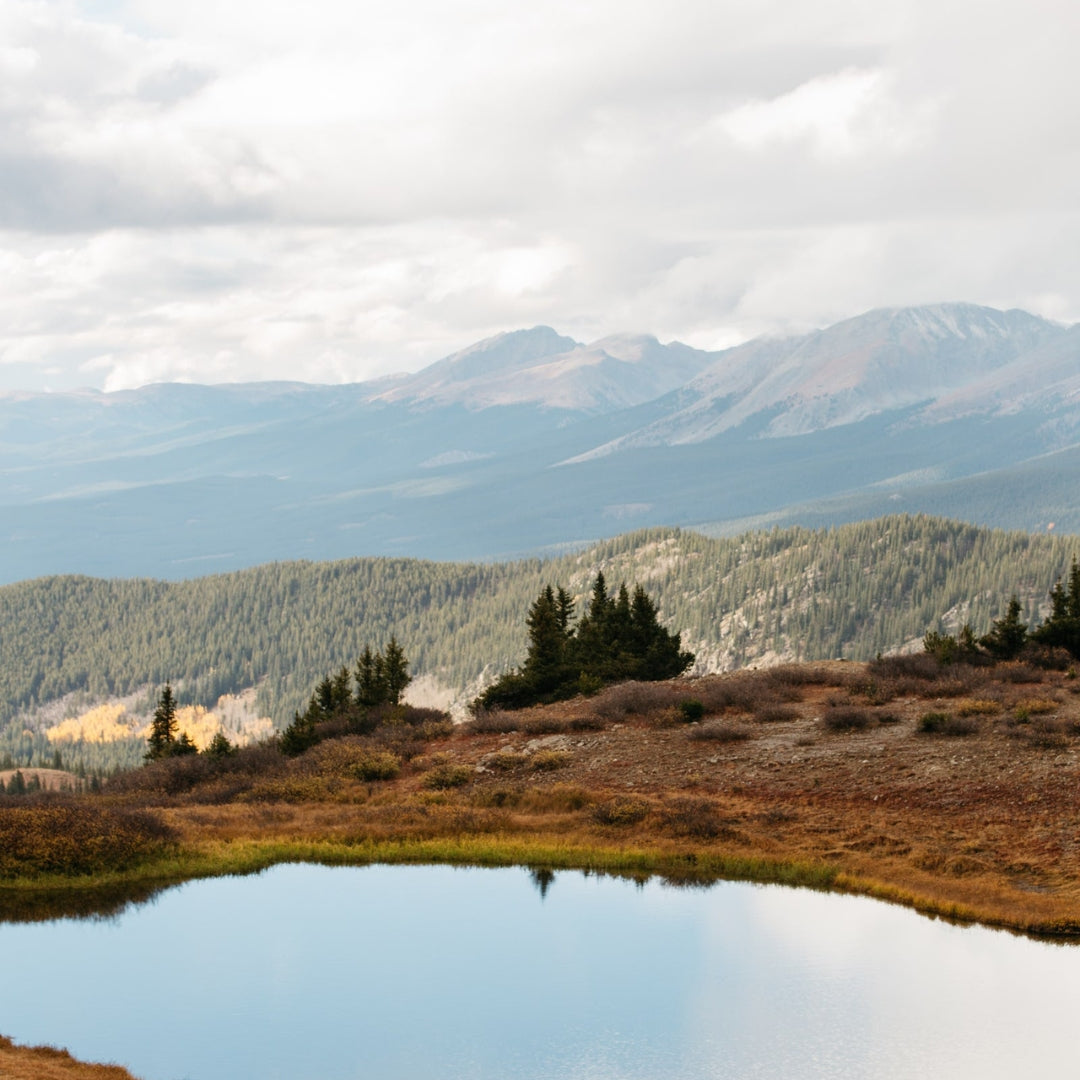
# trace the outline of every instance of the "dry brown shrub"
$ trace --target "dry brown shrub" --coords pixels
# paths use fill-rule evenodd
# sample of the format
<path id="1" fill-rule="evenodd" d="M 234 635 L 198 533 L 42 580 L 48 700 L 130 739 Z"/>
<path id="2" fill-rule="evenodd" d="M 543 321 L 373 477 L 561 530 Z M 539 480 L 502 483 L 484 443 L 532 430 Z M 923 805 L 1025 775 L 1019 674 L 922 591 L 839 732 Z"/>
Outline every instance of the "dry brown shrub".
<path id="1" fill-rule="evenodd" d="M 728 709 L 750 712 L 769 706 L 800 699 L 798 688 L 784 678 L 782 669 L 766 669 L 762 671 L 747 671 L 699 680 L 693 687 L 694 696 L 702 702 L 707 713 L 716 714 Z"/>
<path id="2" fill-rule="evenodd" d="M 95 805 L 84 800 L 67 804 L 57 803 L 20 807 L 7 806 L 0 810 L 0 877 L 53 873 L 86 874 L 127 868 L 174 847 L 174 834 L 155 814 L 141 810 L 126 810 Z"/>
<path id="3" fill-rule="evenodd" d="M 829 731 L 844 731 L 861 730 L 866 728 L 876 721 L 876 715 L 871 709 L 848 705 L 835 705 L 826 709 L 822 718 L 822 725 Z"/>
<path id="4" fill-rule="evenodd" d="M 1023 726 L 1014 726 L 1009 733 L 1020 739 L 1028 746 L 1039 749 L 1063 749 L 1070 744 L 1069 736 L 1072 732 L 1072 726 L 1065 721 L 1055 717 L 1039 716 L 1032 722 Z"/>
<path id="5" fill-rule="evenodd" d="M 685 695 L 685 688 L 668 683 L 629 681 L 607 687 L 592 699 L 591 708 L 595 715 L 607 720 L 621 719 L 627 716 L 648 716 L 674 707 L 679 699 Z"/>
<path id="6" fill-rule="evenodd" d="M 630 796 L 617 796 L 593 807 L 592 814 L 594 821 L 604 826 L 626 827 L 639 823 L 651 812 L 651 805 L 643 799 Z"/>
<path id="7" fill-rule="evenodd" d="M 1023 647 L 1018 658 L 1021 662 L 1045 670 L 1067 671 L 1076 661 L 1068 650 L 1064 648 L 1045 645 L 1037 642 L 1027 641 Z"/>
<path id="8" fill-rule="evenodd" d="M 1030 716 L 1039 716 L 1054 712 L 1060 707 L 1060 703 L 1052 699 L 1039 697 L 1035 698 L 1025 698 L 1017 701 L 1015 707 L 1018 711 L 1023 710 Z"/>
<path id="9" fill-rule="evenodd" d="M 700 839 L 713 839 L 730 830 L 727 822 L 721 819 L 713 802 L 705 798 L 690 796 L 671 798 L 664 805 L 661 812 L 662 825 L 676 836 L 689 837 Z"/>
<path id="10" fill-rule="evenodd" d="M 483 760 L 483 764 L 490 769 L 507 772 L 523 768 L 528 762 L 528 755 L 511 751 L 500 751 Z"/>
<path id="11" fill-rule="evenodd" d="M 835 686 L 846 685 L 851 673 L 821 664 L 805 663 L 807 664 L 784 664 L 762 670 L 761 674 L 767 676 L 770 682 L 779 685 L 804 686 Z"/>
<path id="12" fill-rule="evenodd" d="M 298 768 L 320 775 L 355 779 L 367 782 L 394 779 L 399 775 L 402 763 L 401 758 L 392 752 L 372 745 L 372 740 L 362 737 L 352 736 L 327 742 L 317 746 L 304 755 Z"/>
<path id="13" fill-rule="evenodd" d="M 867 664 L 867 671 L 876 678 L 897 679 L 913 679 L 922 682 L 937 680 L 942 670 L 942 666 L 932 655 L 925 653 L 916 653 L 881 657 Z"/>
<path id="14" fill-rule="evenodd" d="M 473 769 L 467 766 L 445 763 L 436 765 L 422 775 L 421 780 L 422 785 L 430 790 L 441 791 L 464 786 L 473 778 Z"/>
<path id="15" fill-rule="evenodd" d="M 511 711 L 500 709 L 485 709 L 478 712 L 473 718 L 462 725 L 462 729 L 467 733 L 478 734 L 508 734 L 517 731 L 521 718 L 520 714 Z"/>
<path id="16" fill-rule="evenodd" d="M 163 803 L 179 801 L 203 801 L 204 792 L 221 792 L 232 788 L 237 794 L 247 789 L 254 780 L 287 773 L 291 765 L 280 752 L 274 741 L 241 748 L 235 753 L 220 757 L 197 754 L 164 759 L 148 763 L 140 768 L 118 773 L 106 783 L 106 793 L 133 796 L 144 804 Z"/>
<path id="17" fill-rule="evenodd" d="M 474 804 L 481 807 L 500 808 L 512 808 L 517 806 L 522 797 L 522 790 L 518 787 L 480 787 L 473 792 L 472 799 Z"/>
<path id="18" fill-rule="evenodd" d="M 772 705 L 760 709 L 753 715 L 758 722 L 770 723 L 790 722 L 799 719 L 799 710 L 791 706 L 779 705 Z"/>
<path id="19" fill-rule="evenodd" d="M 280 802 L 298 804 L 308 802 L 323 802 L 338 801 L 344 789 L 340 778 L 308 773 L 298 772 L 290 775 L 273 777 L 253 783 L 250 788 L 239 796 L 240 802 Z M 362 797 L 356 793 L 351 793 L 350 801 Z"/>
<path id="20" fill-rule="evenodd" d="M 594 796 L 585 789 L 573 784 L 558 784 L 548 787 L 530 788 L 523 792 L 517 804 L 519 809 L 527 813 L 571 813 L 579 811 L 593 804 Z"/>
<path id="21" fill-rule="evenodd" d="M 403 762 L 409 761 L 426 750 L 426 741 L 420 728 L 407 725 L 386 725 L 378 728 L 365 738 L 366 743 L 374 753 L 378 751 L 394 754 Z"/>
<path id="22" fill-rule="evenodd" d="M 14 1044 L 10 1039 L 0 1036 L 0 1076 L 7 1080 L 135 1080 L 127 1070 L 117 1065 L 86 1064 L 72 1057 L 67 1051 L 50 1047 L 24 1047 Z"/>
<path id="23" fill-rule="evenodd" d="M 1016 662 L 999 663 L 993 670 L 994 677 L 1001 681 L 1015 684 L 1042 683 L 1045 674 L 1038 668 L 1026 663 Z"/>
<path id="24" fill-rule="evenodd" d="M 551 749 L 547 750 L 540 750 L 531 755 L 529 759 L 529 768 L 533 771 L 553 771 L 567 766 L 570 762 L 571 758 L 570 754 L 563 751 Z"/>
<path id="25" fill-rule="evenodd" d="M 967 698 L 956 702 L 955 709 L 957 715 L 961 717 L 995 715 L 1001 712 L 1003 707 L 1002 702 L 993 699 L 981 698 Z"/>
<path id="26" fill-rule="evenodd" d="M 857 687 L 857 692 L 864 696 L 870 705 L 883 705 L 892 701 L 900 694 L 900 680 L 894 679 L 871 679 Z"/>
<path id="27" fill-rule="evenodd" d="M 952 737 L 962 737 L 976 733 L 978 729 L 977 720 L 971 716 L 958 716 L 942 712 L 928 712 L 921 717 L 919 723 L 919 730 L 925 733 L 942 735 Z"/>
<path id="28" fill-rule="evenodd" d="M 730 743 L 749 740 L 753 735 L 753 731 L 749 726 L 731 721 L 712 721 L 693 726 L 688 732 L 688 738 L 695 741 L 713 741 L 721 743 Z"/>

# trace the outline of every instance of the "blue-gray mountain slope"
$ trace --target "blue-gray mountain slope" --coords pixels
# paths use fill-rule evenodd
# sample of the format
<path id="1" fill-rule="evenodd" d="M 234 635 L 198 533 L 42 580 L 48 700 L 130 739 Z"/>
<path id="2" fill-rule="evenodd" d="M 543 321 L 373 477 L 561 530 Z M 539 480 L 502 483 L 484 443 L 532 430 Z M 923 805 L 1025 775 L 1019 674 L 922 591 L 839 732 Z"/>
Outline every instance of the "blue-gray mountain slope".
<path id="1" fill-rule="evenodd" d="M 579 544 L 644 526 L 709 524 L 721 531 L 748 521 L 841 522 L 896 509 L 944 511 L 974 522 L 1025 529 L 1080 530 L 1075 461 L 1080 421 L 1080 332 L 1028 315 L 963 305 L 875 311 L 799 338 L 757 340 L 716 354 L 624 334 L 585 346 L 544 327 L 491 338 L 412 375 L 355 385 L 251 384 L 216 386 L 160 385 L 119 393 L 0 395 L 0 582 L 59 572 L 180 578 L 281 559 L 393 554 L 438 558 L 488 559 Z"/>

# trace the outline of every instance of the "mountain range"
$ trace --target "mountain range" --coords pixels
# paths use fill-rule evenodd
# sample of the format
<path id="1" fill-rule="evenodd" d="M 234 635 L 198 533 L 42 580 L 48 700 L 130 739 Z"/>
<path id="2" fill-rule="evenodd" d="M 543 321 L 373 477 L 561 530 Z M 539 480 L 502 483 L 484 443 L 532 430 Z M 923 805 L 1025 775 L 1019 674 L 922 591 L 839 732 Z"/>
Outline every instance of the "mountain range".
<path id="1" fill-rule="evenodd" d="M 1065 327 L 1022 311 L 944 304 L 873 311 L 808 335 L 762 338 L 716 353 L 629 333 L 582 344 L 546 326 L 500 334 L 408 375 L 330 387 L 286 382 L 205 386 L 166 383 L 123 392 L 0 393 L 0 582 L 60 572 L 181 578 L 290 558 L 336 558 L 359 554 L 483 560 L 562 550 L 643 526 L 690 525 L 720 535 L 763 524 L 833 524 L 900 510 L 945 513 L 977 523 L 1030 530 L 1080 530 L 1077 470 L 1080 460 L 1080 327 Z"/>

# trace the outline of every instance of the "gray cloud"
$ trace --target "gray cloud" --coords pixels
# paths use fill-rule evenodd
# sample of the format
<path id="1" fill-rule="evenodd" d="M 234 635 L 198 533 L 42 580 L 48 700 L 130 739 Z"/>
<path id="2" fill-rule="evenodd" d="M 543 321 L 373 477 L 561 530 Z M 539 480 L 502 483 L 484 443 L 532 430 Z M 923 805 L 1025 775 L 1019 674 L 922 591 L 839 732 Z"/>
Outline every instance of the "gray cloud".
<path id="1" fill-rule="evenodd" d="M 866 4 L 855 0 L 780 0 L 750 5 L 698 1 L 520 5 L 409 0 L 392 8 L 314 0 L 299 19 L 294 3 L 268 0 L 258 16 L 205 0 L 141 0 L 73 10 L 11 0 L 0 20 L 0 385 L 93 382 L 117 386 L 160 378 L 354 378 L 429 361 L 490 332 L 543 321 L 583 337 L 636 328 L 711 346 L 755 333 L 816 325 L 872 306 L 951 299 L 1024 306 L 1067 321 L 1080 318 L 1078 154 L 1080 99 L 1072 54 L 1080 13 L 1066 1 Z"/>

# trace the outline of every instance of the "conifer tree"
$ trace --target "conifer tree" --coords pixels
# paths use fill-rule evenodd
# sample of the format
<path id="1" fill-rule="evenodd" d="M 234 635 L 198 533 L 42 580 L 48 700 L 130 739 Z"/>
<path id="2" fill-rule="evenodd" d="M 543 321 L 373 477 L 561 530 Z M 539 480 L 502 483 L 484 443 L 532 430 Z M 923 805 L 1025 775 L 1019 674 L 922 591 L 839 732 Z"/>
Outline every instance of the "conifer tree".
<path id="1" fill-rule="evenodd" d="M 1066 649 L 1073 657 L 1080 658 L 1080 564 L 1074 556 L 1068 577 L 1067 590 L 1059 579 L 1051 591 L 1051 614 L 1031 635 L 1034 640 L 1044 645 Z"/>
<path id="2" fill-rule="evenodd" d="M 182 756 L 196 754 L 198 753 L 198 747 L 186 732 L 181 732 L 175 740 L 173 744 L 170 752 L 172 756 Z"/>
<path id="3" fill-rule="evenodd" d="M 175 699 L 171 688 L 171 684 L 167 682 L 161 693 L 152 718 L 148 740 L 148 749 L 145 756 L 147 761 L 159 759 L 172 754 L 176 738 L 177 727 Z"/>
<path id="4" fill-rule="evenodd" d="M 569 634 L 574 615 L 574 600 L 564 587 L 560 586 L 555 595 L 556 608 L 559 626 L 564 633 Z"/>
<path id="5" fill-rule="evenodd" d="M 237 749 L 222 731 L 218 731 L 214 736 L 204 752 L 207 756 L 218 759 L 230 756 L 236 753 Z"/>
<path id="6" fill-rule="evenodd" d="M 330 713 L 335 713 L 349 705 L 352 699 L 351 688 L 351 674 L 347 666 L 342 666 L 332 680 L 331 691 Z"/>
<path id="7" fill-rule="evenodd" d="M 408 670 L 408 661 L 396 637 L 392 635 L 382 655 L 382 682 L 384 689 L 384 700 L 395 706 L 400 704 L 402 694 L 412 680 Z"/>
<path id="8" fill-rule="evenodd" d="M 526 620 L 529 636 L 528 654 L 521 674 L 536 695 L 542 697 L 553 692 L 566 681 L 566 646 L 568 637 L 559 600 L 549 584 L 540 594 L 531 607 Z"/>
<path id="9" fill-rule="evenodd" d="M 372 708 L 382 703 L 385 699 L 383 667 L 384 662 L 381 654 L 373 654 L 370 645 L 365 644 L 364 650 L 358 660 L 355 675 L 357 686 L 356 702 L 363 708 Z"/>
<path id="10" fill-rule="evenodd" d="M 544 588 L 530 608 L 526 620 L 529 639 L 526 661 L 516 672 L 507 673 L 475 701 L 476 708 L 515 708 L 538 702 L 548 702 L 599 689 L 604 684 L 623 679 L 668 679 L 680 674 L 693 663 L 694 655 L 681 649 L 681 634 L 671 634 L 658 624 L 655 606 L 640 586 L 635 588 L 633 599 L 624 583 L 614 599 L 609 596 L 602 572 L 594 584 L 588 607 L 575 629 L 569 627 L 573 602 L 564 589 Z"/>
<path id="11" fill-rule="evenodd" d="M 1021 620 L 1021 606 L 1015 593 L 1010 599 L 1005 616 L 993 622 L 990 632 L 981 639 L 980 643 L 995 659 L 1008 660 L 1017 657 L 1027 637 L 1027 627 Z"/>
<path id="12" fill-rule="evenodd" d="M 281 751 L 287 756 L 298 756 L 316 744 L 318 737 L 315 730 L 315 720 L 310 709 L 303 715 L 295 711 L 293 720 L 282 733 L 279 744 Z"/>

